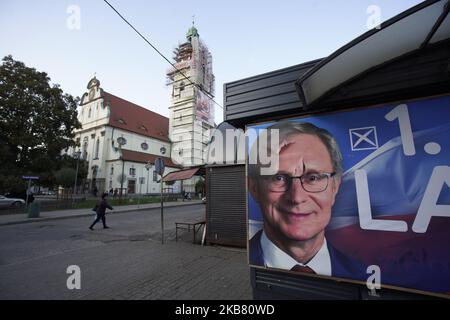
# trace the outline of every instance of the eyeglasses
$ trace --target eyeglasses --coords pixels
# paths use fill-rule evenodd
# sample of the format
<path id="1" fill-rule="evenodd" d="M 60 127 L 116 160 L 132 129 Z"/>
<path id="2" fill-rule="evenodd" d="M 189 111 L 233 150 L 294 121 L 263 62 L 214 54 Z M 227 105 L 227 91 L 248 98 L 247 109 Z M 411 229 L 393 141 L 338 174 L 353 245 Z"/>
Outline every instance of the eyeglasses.
<path id="1" fill-rule="evenodd" d="M 292 184 L 292 180 L 296 178 L 300 180 L 302 188 L 306 191 L 312 193 L 317 193 L 322 192 L 326 190 L 328 186 L 330 178 L 334 177 L 336 175 L 336 171 L 331 173 L 307 173 L 301 176 L 291 176 L 287 174 L 277 174 L 270 176 L 261 176 L 262 179 L 266 180 L 267 185 L 270 191 L 275 192 L 285 192 L 291 189 Z"/>

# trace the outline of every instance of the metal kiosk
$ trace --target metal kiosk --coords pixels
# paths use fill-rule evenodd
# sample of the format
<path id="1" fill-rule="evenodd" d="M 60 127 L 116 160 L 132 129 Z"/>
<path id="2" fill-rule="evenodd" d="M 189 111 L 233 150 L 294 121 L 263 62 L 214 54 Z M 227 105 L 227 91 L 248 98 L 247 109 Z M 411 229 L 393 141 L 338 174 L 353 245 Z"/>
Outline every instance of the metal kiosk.
<path id="1" fill-rule="evenodd" d="M 235 128 L 260 130 L 279 120 L 308 121 L 325 128 L 335 136 L 344 157 L 344 170 L 339 193 L 334 204 L 330 223 L 327 229 L 327 240 L 343 252 L 359 259 L 367 266 L 365 277 L 327 275 L 319 274 L 313 275 L 259 265 L 249 260 L 254 299 L 402 299 L 447 298 L 450 291 L 449 270 L 445 268 L 450 258 L 450 197 L 447 189 L 450 184 L 450 159 L 448 155 L 450 129 L 450 3 L 446 0 L 424 2 L 383 23 L 380 28 L 369 31 L 325 58 L 225 84 L 224 89 L 224 120 Z M 238 219 L 248 226 L 249 241 L 261 225 L 261 215 L 247 188 L 247 203 Z M 381 269 L 381 289 L 369 289 L 368 282 L 376 272 L 372 265 Z M 209 194 L 211 204 L 216 200 Z"/>

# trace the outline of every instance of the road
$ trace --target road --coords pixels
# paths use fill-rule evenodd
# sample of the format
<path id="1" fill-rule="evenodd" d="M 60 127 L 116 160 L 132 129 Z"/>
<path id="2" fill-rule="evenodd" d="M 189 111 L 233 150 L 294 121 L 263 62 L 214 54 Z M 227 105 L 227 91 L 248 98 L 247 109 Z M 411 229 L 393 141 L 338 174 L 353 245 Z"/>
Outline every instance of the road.
<path id="1" fill-rule="evenodd" d="M 0 299 L 168 299 L 172 300 L 185 299 L 219 300 L 226 299 L 251 299 L 251 290 L 246 252 L 241 249 L 212 246 L 203 246 L 192 243 L 192 233 L 184 232 L 176 243 L 174 221 L 190 221 L 204 217 L 205 205 L 196 205 L 181 207 L 167 208 L 164 213 L 165 233 L 165 243 L 161 244 L 160 209 L 112 214 L 107 215 L 107 222 L 111 229 L 103 229 L 100 222 L 94 231 L 87 229 L 94 216 L 4 226 L 0 226 Z M 67 279 L 72 275 L 67 273 L 67 268 L 73 264 L 80 268 L 80 279 L 81 289 L 67 289 Z"/>

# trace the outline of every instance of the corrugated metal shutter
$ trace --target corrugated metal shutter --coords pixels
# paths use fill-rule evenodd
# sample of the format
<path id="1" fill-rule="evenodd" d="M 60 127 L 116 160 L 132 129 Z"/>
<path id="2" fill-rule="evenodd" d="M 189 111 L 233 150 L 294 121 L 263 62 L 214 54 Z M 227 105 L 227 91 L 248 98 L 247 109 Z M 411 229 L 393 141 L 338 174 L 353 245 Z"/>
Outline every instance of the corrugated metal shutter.
<path id="1" fill-rule="evenodd" d="M 247 237 L 246 228 L 246 199 L 245 176 L 245 165 L 237 165 L 235 166 L 211 167 L 206 169 L 207 189 L 207 234 L 206 238 L 208 242 L 212 243 L 229 245 L 241 247 L 246 247 Z"/>

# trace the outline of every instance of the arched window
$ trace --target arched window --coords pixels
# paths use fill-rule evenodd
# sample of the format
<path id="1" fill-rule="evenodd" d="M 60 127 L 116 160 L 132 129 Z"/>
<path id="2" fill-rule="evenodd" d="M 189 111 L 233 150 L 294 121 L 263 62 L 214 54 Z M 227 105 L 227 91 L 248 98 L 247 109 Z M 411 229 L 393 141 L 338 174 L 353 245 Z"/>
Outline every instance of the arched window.
<path id="1" fill-rule="evenodd" d="M 96 142 L 95 154 L 95 158 L 98 159 L 99 151 L 99 145 L 100 143 L 98 138 Z"/>
<path id="2" fill-rule="evenodd" d="M 89 119 L 91 116 L 91 108 L 89 108 L 88 117 Z"/>
<path id="3" fill-rule="evenodd" d="M 88 137 L 84 137 L 83 142 L 83 159 L 86 160 L 87 160 L 87 156 L 88 142 Z"/>
<path id="4" fill-rule="evenodd" d="M 180 91 L 184 91 L 185 87 L 185 86 L 184 82 L 181 82 L 180 85 L 179 89 Z"/>

